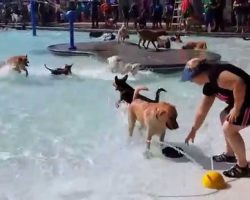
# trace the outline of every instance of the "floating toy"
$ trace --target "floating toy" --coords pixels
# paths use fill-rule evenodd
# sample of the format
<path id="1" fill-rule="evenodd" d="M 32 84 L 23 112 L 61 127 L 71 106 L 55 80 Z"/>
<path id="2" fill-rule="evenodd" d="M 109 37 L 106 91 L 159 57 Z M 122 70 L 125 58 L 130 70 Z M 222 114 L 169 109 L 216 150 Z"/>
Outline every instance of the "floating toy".
<path id="1" fill-rule="evenodd" d="M 212 189 L 217 189 L 217 190 L 221 189 L 225 189 L 227 186 L 227 185 L 223 177 L 219 172 L 211 170 L 212 171 L 208 171 L 203 175 L 202 180 L 202 185 L 207 188 Z"/>

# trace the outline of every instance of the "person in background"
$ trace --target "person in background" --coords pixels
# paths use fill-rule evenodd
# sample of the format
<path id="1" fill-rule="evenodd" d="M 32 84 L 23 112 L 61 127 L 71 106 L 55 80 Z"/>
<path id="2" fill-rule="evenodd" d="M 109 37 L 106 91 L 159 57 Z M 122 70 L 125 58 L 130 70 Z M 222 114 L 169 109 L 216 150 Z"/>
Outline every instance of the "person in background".
<path id="1" fill-rule="evenodd" d="M 122 9 L 122 11 L 124 22 L 124 24 L 127 28 L 128 26 L 129 21 L 129 17 L 130 1 L 128 0 L 119 0 L 119 3 Z"/>
<path id="2" fill-rule="evenodd" d="M 153 0 L 153 2 L 151 8 L 152 17 L 153 27 L 152 26 L 153 30 L 155 28 L 160 28 L 158 27 L 162 28 L 162 24 L 161 24 L 163 12 L 163 6 L 160 4 L 159 0 Z"/>
<path id="3" fill-rule="evenodd" d="M 216 0 L 206 0 L 203 2 L 204 4 L 205 19 L 206 31 L 210 32 L 212 27 L 214 26 L 214 11 L 216 4 Z M 210 25 L 210 29 L 209 31 L 209 27 Z"/>
<path id="4" fill-rule="evenodd" d="M 99 26 L 99 8 L 101 4 L 100 4 L 99 0 L 92 0 L 91 5 L 91 14 L 92 28 L 98 28 Z"/>
<path id="5" fill-rule="evenodd" d="M 144 7 L 143 7 L 140 13 L 140 15 L 137 19 L 137 21 L 139 25 L 140 29 L 142 29 L 146 28 L 147 18 L 148 14 L 147 16 L 148 13 L 146 8 Z"/>
<path id="6" fill-rule="evenodd" d="M 130 17 L 133 19 L 134 23 L 134 28 L 136 29 L 137 27 L 138 20 L 137 22 L 137 20 L 140 15 L 139 14 L 139 7 L 138 2 L 137 0 L 133 0 L 133 2 L 130 8 L 129 13 Z"/>
<path id="7" fill-rule="evenodd" d="M 113 22 L 115 25 L 118 21 L 119 17 L 119 8 L 118 1 L 116 0 L 110 0 L 111 7 L 112 13 Z"/>
<path id="8" fill-rule="evenodd" d="M 171 22 L 174 9 L 174 0 L 166 0 L 165 2 L 163 18 L 164 18 L 166 25 L 167 30 L 169 28 L 171 28 Z"/>
<path id="9" fill-rule="evenodd" d="M 216 0 L 216 4 L 214 8 L 215 25 L 215 27 L 212 31 L 216 32 L 220 29 L 223 33 L 224 29 L 224 18 L 223 13 L 224 15 L 224 10 L 226 2 L 226 0 Z"/>
<path id="10" fill-rule="evenodd" d="M 110 22 L 109 22 L 112 17 L 112 8 L 109 1 L 107 0 L 106 0 L 101 4 L 100 8 L 104 17 L 106 26 L 110 27 Z"/>
<path id="11" fill-rule="evenodd" d="M 213 64 L 207 63 L 205 59 L 197 58 L 193 58 L 187 62 L 182 75 L 182 81 L 190 81 L 198 85 L 203 86 L 203 96 L 196 112 L 195 118 L 191 130 L 185 140 L 188 145 L 190 139 L 193 143 L 196 136 L 215 100 L 217 98 L 226 103 L 228 105 L 220 112 L 220 119 L 225 138 L 226 148 L 224 153 L 212 157 L 215 162 L 225 162 L 238 163 L 229 169 L 222 172 L 225 176 L 234 178 L 245 177 L 249 176 L 249 169 L 246 154 L 245 144 L 243 139 L 239 132 L 250 125 L 250 76 L 243 70 L 231 64 L 227 63 Z"/>
<path id="12" fill-rule="evenodd" d="M 77 5 L 76 9 L 78 22 L 80 22 L 84 19 L 82 19 L 83 5 L 82 2 L 78 1 L 77 4 Z"/>
<path id="13" fill-rule="evenodd" d="M 233 8 L 236 20 L 236 32 L 244 32 L 244 24 L 246 19 L 247 13 L 247 7 L 248 1 L 246 0 L 234 0 L 233 4 Z"/>

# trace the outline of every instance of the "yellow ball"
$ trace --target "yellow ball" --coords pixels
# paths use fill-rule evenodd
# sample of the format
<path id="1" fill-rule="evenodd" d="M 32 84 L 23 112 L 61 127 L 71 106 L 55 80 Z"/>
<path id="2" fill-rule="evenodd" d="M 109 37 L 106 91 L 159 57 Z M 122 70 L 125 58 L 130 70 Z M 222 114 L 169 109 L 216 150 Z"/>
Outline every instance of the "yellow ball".
<path id="1" fill-rule="evenodd" d="M 227 184 L 226 184 L 224 179 L 222 175 L 218 172 L 216 171 L 208 171 L 203 175 L 202 180 L 202 185 L 207 188 L 214 189 L 222 189 L 226 188 Z"/>

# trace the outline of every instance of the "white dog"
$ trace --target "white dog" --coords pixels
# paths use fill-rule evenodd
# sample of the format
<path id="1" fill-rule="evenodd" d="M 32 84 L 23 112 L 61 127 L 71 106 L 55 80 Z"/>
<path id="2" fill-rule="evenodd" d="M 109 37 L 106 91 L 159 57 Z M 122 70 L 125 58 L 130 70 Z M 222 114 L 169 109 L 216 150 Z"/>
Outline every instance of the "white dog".
<path id="1" fill-rule="evenodd" d="M 124 42 L 124 40 L 129 38 L 128 30 L 127 29 L 124 24 L 123 24 L 119 30 L 118 31 L 117 37 L 118 39 L 118 44 L 120 41 Z"/>
<path id="2" fill-rule="evenodd" d="M 117 56 L 112 56 L 108 58 L 107 57 L 107 61 L 109 65 L 109 68 L 112 73 L 119 73 L 123 75 L 126 74 L 131 73 L 133 76 L 137 74 L 141 65 L 142 64 L 136 63 L 129 63 L 125 64 L 121 57 Z"/>

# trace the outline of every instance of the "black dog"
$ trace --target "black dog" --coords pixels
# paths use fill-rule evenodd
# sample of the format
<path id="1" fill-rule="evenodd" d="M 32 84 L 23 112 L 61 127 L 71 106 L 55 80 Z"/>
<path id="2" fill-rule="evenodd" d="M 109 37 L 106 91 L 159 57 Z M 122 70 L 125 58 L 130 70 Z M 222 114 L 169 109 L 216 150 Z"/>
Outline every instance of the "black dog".
<path id="1" fill-rule="evenodd" d="M 66 64 L 64 67 L 65 68 L 61 68 L 51 69 L 46 66 L 46 64 L 44 65 L 46 69 L 48 69 L 51 73 L 53 75 L 70 75 L 72 74 L 71 69 L 71 68 L 73 64 L 69 65 Z"/>
<path id="2" fill-rule="evenodd" d="M 104 33 L 105 32 L 96 31 L 98 32 L 90 32 L 89 35 L 90 39 L 92 37 L 97 38 L 101 37 Z"/>
<path id="3" fill-rule="evenodd" d="M 126 82 L 128 75 L 125 75 L 124 77 L 120 79 L 116 76 L 115 77 L 115 83 L 114 81 L 113 85 L 120 93 L 120 100 L 116 103 L 117 107 L 119 107 L 119 103 L 123 101 L 124 101 L 130 104 L 132 102 L 134 93 L 134 88 L 133 88 L 128 84 Z M 138 94 L 139 99 L 149 102 L 159 102 L 159 96 L 162 91 L 166 92 L 166 90 L 162 88 L 160 88 L 156 91 L 156 95 L 155 100 L 152 100 L 142 95 Z"/>

